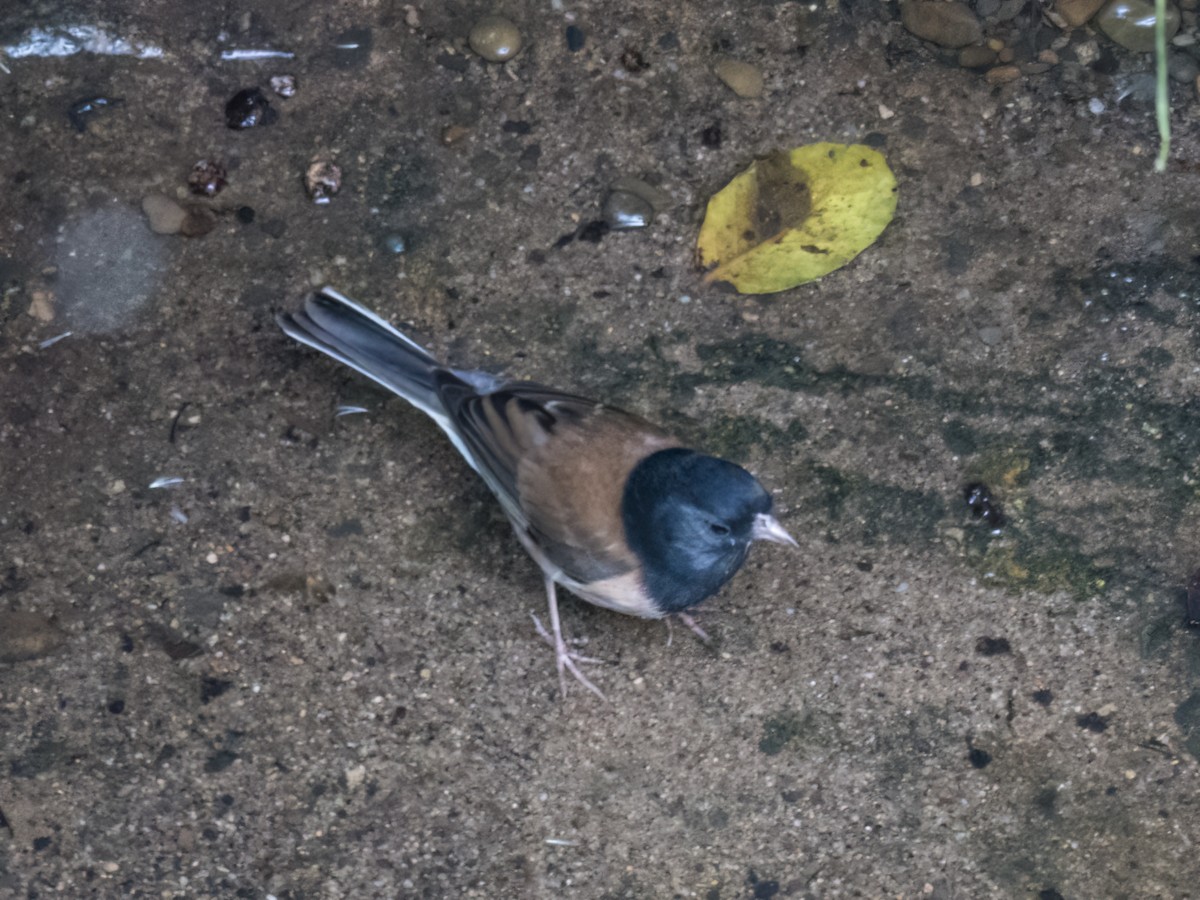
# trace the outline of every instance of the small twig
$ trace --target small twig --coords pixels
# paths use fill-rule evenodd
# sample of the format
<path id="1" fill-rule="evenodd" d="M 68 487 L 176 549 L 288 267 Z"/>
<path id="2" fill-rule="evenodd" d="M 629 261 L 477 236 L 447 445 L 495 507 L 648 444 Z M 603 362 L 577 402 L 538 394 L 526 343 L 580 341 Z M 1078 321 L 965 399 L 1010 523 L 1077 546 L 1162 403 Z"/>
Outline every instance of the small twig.
<path id="1" fill-rule="evenodd" d="M 172 421 L 169 434 L 169 443 L 174 444 L 176 439 L 177 427 L 183 413 L 190 404 L 190 401 L 184 401 L 177 411 Z"/>

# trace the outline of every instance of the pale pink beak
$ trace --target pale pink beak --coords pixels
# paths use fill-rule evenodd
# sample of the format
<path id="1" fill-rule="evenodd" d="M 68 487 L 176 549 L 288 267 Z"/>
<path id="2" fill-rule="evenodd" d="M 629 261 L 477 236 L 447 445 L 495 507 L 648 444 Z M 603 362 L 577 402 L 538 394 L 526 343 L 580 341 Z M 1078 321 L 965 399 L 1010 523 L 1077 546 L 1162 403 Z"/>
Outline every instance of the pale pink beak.
<path id="1" fill-rule="evenodd" d="M 751 531 L 751 540 L 764 540 L 777 543 L 788 544 L 794 547 L 798 547 L 797 543 L 772 515 L 764 514 L 757 514 L 754 520 Z"/>

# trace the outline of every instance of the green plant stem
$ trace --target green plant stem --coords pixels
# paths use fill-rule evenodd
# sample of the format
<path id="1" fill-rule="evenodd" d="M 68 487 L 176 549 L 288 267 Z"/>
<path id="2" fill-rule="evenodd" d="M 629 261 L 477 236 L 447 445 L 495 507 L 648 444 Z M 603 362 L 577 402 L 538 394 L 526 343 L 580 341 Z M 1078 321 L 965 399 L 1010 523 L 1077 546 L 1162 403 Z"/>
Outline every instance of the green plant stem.
<path id="1" fill-rule="evenodd" d="M 1156 98 L 1156 117 L 1160 140 L 1159 152 L 1155 162 L 1155 171 L 1162 172 L 1166 170 L 1170 147 L 1169 97 L 1165 23 L 1166 17 L 1166 0 L 1156 0 L 1155 9 Z"/>

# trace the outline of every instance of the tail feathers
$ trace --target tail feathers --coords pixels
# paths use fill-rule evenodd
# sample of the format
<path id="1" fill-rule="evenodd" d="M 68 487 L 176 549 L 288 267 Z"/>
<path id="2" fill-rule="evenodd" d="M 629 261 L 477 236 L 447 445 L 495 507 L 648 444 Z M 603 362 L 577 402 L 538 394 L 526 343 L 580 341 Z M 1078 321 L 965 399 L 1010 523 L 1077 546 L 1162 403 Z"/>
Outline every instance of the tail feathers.
<path id="1" fill-rule="evenodd" d="M 445 430 L 448 418 L 437 393 L 437 375 L 448 371 L 423 348 L 380 317 L 327 286 L 309 297 L 302 311 L 277 315 L 277 322 L 286 334 L 350 367 L 404 398 L 435 419 Z"/>

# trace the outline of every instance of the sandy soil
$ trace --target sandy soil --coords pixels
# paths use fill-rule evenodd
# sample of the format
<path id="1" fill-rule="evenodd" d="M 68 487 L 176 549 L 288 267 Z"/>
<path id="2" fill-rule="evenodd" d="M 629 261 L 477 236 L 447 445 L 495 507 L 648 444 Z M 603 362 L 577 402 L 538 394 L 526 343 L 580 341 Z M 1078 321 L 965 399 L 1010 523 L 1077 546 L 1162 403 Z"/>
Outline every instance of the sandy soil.
<path id="1" fill-rule="evenodd" d="M 1151 112 L 1118 98 L 1123 75 L 1145 70 L 1149 58 L 1117 53 L 1117 72 L 1065 67 L 996 87 L 905 32 L 890 5 L 580 3 L 570 6 L 587 44 L 569 53 L 553 3 L 505 3 L 529 47 L 506 67 L 484 64 L 464 47 L 478 3 L 321 2 L 206 4 L 117 0 L 102 25 L 164 50 L 163 58 L 8 59 L 0 81 L 0 385 L 0 895 L 16 897 L 756 897 L 1195 897 L 1200 835 L 1200 633 L 1184 624 L 1183 586 L 1200 562 L 1198 522 L 1200 219 L 1196 97 L 1177 84 L 1174 163 L 1156 176 Z M 565 701 L 529 615 L 543 610 L 542 584 L 489 496 L 437 429 L 415 411 L 284 338 L 272 320 L 318 283 L 330 283 L 410 328 L 451 361 L 537 379 L 626 406 L 750 467 L 772 490 L 801 550 L 758 546 L 739 577 L 701 610 L 715 644 L 568 601 L 566 626 L 607 664 L 592 671 L 610 704 L 575 689 Z M 822 140 L 868 143 L 884 151 L 900 182 L 899 214 L 875 247 L 824 280 L 771 298 L 745 298 L 702 286 L 691 250 L 706 197 L 759 154 Z M 598 214 L 606 189 L 622 176 L 648 180 L 667 198 L 650 229 L 555 245 Z M 238 132 L 224 126 L 225 101 L 281 72 L 300 84 L 273 124 Z M 216 227 L 196 238 L 151 233 L 140 202 L 154 192 L 212 207 Z M 0 44 L 39 24 L 98 23 L 76 4 L 44 3 L 0 20 Z M 740 100 L 711 73 L 717 53 L 750 61 L 766 75 L 764 98 Z M 302 175 L 314 156 L 337 160 L 345 186 L 326 207 L 308 201 Z M 186 174 L 201 157 L 224 161 L 230 185 L 211 202 L 188 198 Z M 963 503 L 968 483 L 987 483 L 1006 517 L 998 536 Z M 221 61 L 222 49 L 294 50 L 294 60 Z M 75 102 L 99 97 L 124 101 L 89 111 L 79 132 L 66 115 Z M 1019 25 L 1041 40 L 1048 25 L 1027 10 Z M 335 418 L 338 404 L 362 405 L 368 413 Z"/>

